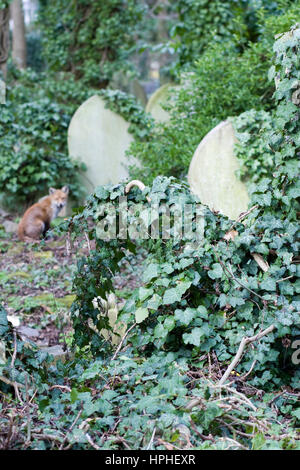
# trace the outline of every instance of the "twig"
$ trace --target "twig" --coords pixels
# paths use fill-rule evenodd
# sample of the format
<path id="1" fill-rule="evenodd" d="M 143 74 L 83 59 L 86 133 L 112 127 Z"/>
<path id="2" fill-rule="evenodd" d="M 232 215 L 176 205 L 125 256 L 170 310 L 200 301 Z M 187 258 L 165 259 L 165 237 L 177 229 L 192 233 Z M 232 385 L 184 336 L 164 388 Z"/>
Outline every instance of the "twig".
<path id="1" fill-rule="evenodd" d="M 152 435 L 149 443 L 146 449 L 146 450 L 150 450 L 151 448 L 151 446 L 153 442 L 156 431 L 156 427 L 154 427 Z"/>
<path id="2" fill-rule="evenodd" d="M 291 275 L 289 276 L 276 281 L 277 283 L 282 282 L 289 279 L 293 278 L 295 275 Z"/>
<path id="3" fill-rule="evenodd" d="M 24 388 L 24 385 L 20 383 L 13 381 L 12 381 L 9 379 L 3 376 L 0 376 L 0 380 L 8 385 L 13 386 L 15 385 L 13 384 L 17 384 L 18 387 L 23 388 Z"/>
<path id="4" fill-rule="evenodd" d="M 4 444 L 4 449 L 8 449 L 9 445 L 13 432 L 14 416 L 11 416 L 10 419 L 9 428 L 7 434 L 6 440 Z"/>
<path id="5" fill-rule="evenodd" d="M 222 441 L 227 441 L 232 443 L 236 446 L 242 448 L 244 450 L 249 450 L 248 448 L 238 442 L 233 439 L 227 437 L 223 438 L 223 437 L 219 439 Z"/>
<path id="6" fill-rule="evenodd" d="M 116 443 L 120 442 L 121 443 L 123 444 L 126 449 L 131 450 L 132 450 L 128 444 L 127 443 L 125 439 L 118 435 L 117 434 L 117 438 L 113 441 Z"/>
<path id="7" fill-rule="evenodd" d="M 252 207 L 247 211 L 246 212 L 242 212 L 237 219 L 231 226 L 229 230 L 227 232 L 225 236 L 224 235 L 225 240 L 234 239 L 237 234 L 238 236 L 238 232 L 234 231 L 233 237 L 232 237 L 229 235 L 232 230 L 236 225 L 236 224 L 240 222 L 251 213 L 251 212 L 257 208 L 258 208 L 258 205 L 255 205 Z"/>
<path id="8" fill-rule="evenodd" d="M 88 433 L 85 433 L 85 435 L 90 445 L 96 450 L 101 450 L 101 449 L 98 445 L 94 443 L 92 439 Z"/>
<path id="9" fill-rule="evenodd" d="M 137 324 L 138 323 L 134 323 L 126 332 L 122 338 L 121 341 L 118 346 L 112 358 L 112 362 L 115 359 L 121 348 L 126 338 L 129 333 Z"/>
<path id="10" fill-rule="evenodd" d="M 69 257 L 71 255 L 72 247 L 70 231 L 69 229 L 66 236 L 66 248 L 67 256 Z"/>
<path id="11" fill-rule="evenodd" d="M 125 190 L 125 194 L 128 194 L 132 188 L 136 186 L 137 187 L 143 192 L 146 186 L 139 180 L 132 180 L 126 185 Z M 146 196 L 147 201 L 150 203 L 151 203 L 151 200 L 149 196 Z"/>
<path id="12" fill-rule="evenodd" d="M 83 411 L 83 406 L 81 403 L 81 408 L 72 424 L 67 431 L 67 432 L 59 449 L 60 450 L 62 450 L 65 442 L 66 442 L 67 438 L 67 434 L 71 432 L 74 427 L 79 419 Z"/>
<path id="13" fill-rule="evenodd" d="M 240 222 L 246 217 L 254 210 L 260 206 L 257 205 L 255 205 L 251 207 L 248 211 L 244 212 L 242 212 L 239 216 L 236 221 L 237 222 L 235 223 Z"/>
<path id="14" fill-rule="evenodd" d="M 57 388 L 58 389 L 63 390 L 61 391 L 71 392 L 71 388 L 67 386 L 59 385 L 54 385 L 50 387 L 49 390 L 52 390 Z"/>
<path id="15" fill-rule="evenodd" d="M 273 331 L 275 329 L 275 325 L 271 325 L 266 329 L 251 337 L 246 337 L 242 338 L 241 342 L 235 357 L 229 366 L 219 382 L 219 385 L 223 385 L 226 381 L 232 371 L 238 363 L 240 360 L 243 352 L 246 346 L 251 343 L 259 339 Z"/>
<path id="16" fill-rule="evenodd" d="M 211 366 L 211 362 L 210 353 L 208 353 L 207 358 L 208 356 L 209 370 L 209 376 L 211 379 L 211 372 L 212 370 Z"/>
<path id="17" fill-rule="evenodd" d="M 242 376 L 239 377 L 239 380 L 243 380 L 250 375 L 253 369 L 254 368 L 257 361 L 256 359 L 255 359 L 252 364 L 248 372 Z"/>
<path id="18" fill-rule="evenodd" d="M 265 299 L 254 291 L 246 286 L 235 277 L 231 271 L 226 266 L 218 257 L 217 255 L 216 255 L 219 262 L 226 276 L 226 273 L 229 273 L 229 276 L 242 287 L 244 288 L 261 299 L 264 302 L 266 302 L 266 299 Z M 228 278 L 228 275 L 227 276 Z"/>
<path id="19" fill-rule="evenodd" d="M 90 242 L 88 235 L 85 231 L 84 233 L 85 237 L 87 242 L 88 248 L 89 253 L 91 253 L 91 249 Z"/>
<path id="20" fill-rule="evenodd" d="M 16 359 L 17 351 L 17 341 L 16 330 L 14 329 L 13 328 L 14 345 L 14 349 L 12 357 L 11 366 L 12 374 L 15 375 L 13 374 L 14 364 Z M 20 396 L 19 390 L 18 389 L 18 385 L 16 381 L 13 381 L 13 385 L 15 392 L 16 395 L 20 403 L 23 404 L 23 402 Z"/>
<path id="21" fill-rule="evenodd" d="M 27 424 L 27 433 L 26 444 L 29 444 L 31 440 L 31 422 L 30 409 L 28 397 L 28 378 L 26 374 L 25 378 L 26 398 L 26 404 Z"/>

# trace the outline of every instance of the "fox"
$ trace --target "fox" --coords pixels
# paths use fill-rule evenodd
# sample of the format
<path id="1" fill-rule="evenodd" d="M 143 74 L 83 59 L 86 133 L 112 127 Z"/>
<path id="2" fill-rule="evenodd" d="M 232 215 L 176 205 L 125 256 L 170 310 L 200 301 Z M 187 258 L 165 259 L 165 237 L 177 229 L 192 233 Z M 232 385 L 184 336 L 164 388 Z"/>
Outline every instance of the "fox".
<path id="1" fill-rule="evenodd" d="M 45 196 L 26 210 L 18 226 L 18 238 L 22 241 L 34 241 L 46 236 L 46 233 L 49 229 L 52 220 L 57 217 L 59 213 L 67 203 L 69 189 L 68 185 L 61 188 L 63 189 L 56 189 L 51 187 L 49 190 L 49 195 Z"/>

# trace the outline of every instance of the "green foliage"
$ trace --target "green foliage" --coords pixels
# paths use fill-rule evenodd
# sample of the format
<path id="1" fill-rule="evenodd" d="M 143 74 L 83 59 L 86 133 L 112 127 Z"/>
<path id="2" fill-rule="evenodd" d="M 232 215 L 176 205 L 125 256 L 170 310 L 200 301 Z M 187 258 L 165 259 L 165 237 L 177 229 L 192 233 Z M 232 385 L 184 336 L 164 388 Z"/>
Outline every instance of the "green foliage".
<path id="1" fill-rule="evenodd" d="M 66 84 L 60 91 L 59 83 L 48 79 L 43 82 L 41 76 L 29 71 L 20 73 L 17 81 L 11 81 L 7 84 L 6 103 L 1 106 L 0 121 L 0 191 L 6 194 L 6 204 L 15 206 L 17 200 L 21 202 L 31 202 L 41 195 L 48 193 L 49 186 L 58 187 L 66 184 L 70 186 L 72 197 L 76 200 L 82 195 L 77 177 L 80 164 L 69 159 L 67 152 L 67 131 L 71 115 L 76 110 L 76 94 L 73 98 L 73 102 L 67 101 L 69 97 L 65 92 Z M 68 85 L 70 95 L 75 89 L 71 81 Z M 64 94 L 65 104 L 60 98 L 60 93 Z"/>
<path id="2" fill-rule="evenodd" d="M 45 67 L 45 63 L 42 56 L 42 45 L 41 36 L 39 32 L 33 30 L 26 34 L 26 61 L 27 67 L 39 72 L 43 71 Z"/>
<path id="3" fill-rule="evenodd" d="M 278 39 L 274 47 L 276 54 L 275 69 L 279 82 L 275 95 L 276 103 L 274 126 L 265 125 L 264 137 L 275 154 L 275 164 L 273 181 L 260 178 L 253 195 L 253 201 L 258 207 L 247 216 L 246 223 L 234 223 L 203 208 L 204 238 L 193 244 L 184 236 L 174 238 L 176 226 L 172 227 L 169 240 L 143 240 L 148 252 L 142 286 L 133 293 L 124 306 L 122 320 L 129 325 L 136 321 L 137 326 L 131 337 L 133 347 L 150 354 L 154 349 L 176 350 L 191 360 L 213 350 L 220 361 L 231 360 L 243 336 L 251 336 L 271 325 L 276 329 L 257 344 L 254 350 L 247 351 L 237 369 L 240 374 L 246 374 L 251 364 L 256 360 L 255 375 L 251 381 L 253 385 L 268 388 L 272 384 L 279 385 L 286 381 L 296 383 L 297 371 L 289 359 L 289 366 L 285 368 L 281 358 L 284 354 L 281 338 L 298 334 L 299 272 L 296 257 L 299 247 L 299 227 L 295 218 L 299 210 L 298 193 L 298 162 L 295 158 L 299 133 L 299 107 L 291 102 L 296 93 L 299 80 L 298 60 L 299 30 L 295 30 L 287 41 Z M 90 317 L 100 330 L 104 325 L 92 303 L 93 298 L 98 295 L 105 297 L 113 288 L 113 276 L 118 270 L 118 263 L 126 254 L 126 250 L 133 252 L 140 242 L 130 238 L 105 240 L 98 236 L 97 226 L 104 217 L 99 208 L 110 202 L 110 216 L 114 209 L 120 218 L 124 207 L 118 205 L 118 198 L 124 195 L 124 183 L 116 186 L 100 187 L 90 196 L 87 207 L 71 221 L 70 226 L 81 233 L 84 226 L 97 245 L 88 258 L 84 257 L 79 263 L 74 285 L 77 295 L 73 310 L 76 343 L 82 346 L 90 344 L 86 324 Z M 146 194 L 153 204 L 160 204 L 160 217 L 165 213 L 165 204 L 182 209 L 188 203 L 193 211 L 193 224 L 196 220 L 195 198 L 190 193 L 189 188 L 165 177 L 157 177 L 152 184 L 141 193 L 130 194 L 128 200 L 128 227 L 145 225 L 147 234 L 153 222 L 144 205 L 138 217 L 132 210 L 135 204 L 145 200 Z M 262 271 L 253 257 L 253 253 L 260 254 L 271 267 Z M 224 240 L 224 235 L 234 226 L 239 235 L 229 243 Z M 99 338 L 93 337 L 91 344 L 95 351 L 99 349 Z M 88 227 L 88 220 L 94 220 L 93 228 Z M 255 130 L 257 114 L 253 114 Z M 265 149 L 267 145 L 265 141 L 259 149 Z M 267 118 L 263 112 L 257 118 Z"/>
<path id="4" fill-rule="evenodd" d="M 0 0 L 0 9 L 3 9 L 8 7 L 12 0 Z"/>
<path id="5" fill-rule="evenodd" d="M 283 222 L 262 214 L 260 209 L 253 211 L 250 226 L 237 223 L 238 237 L 231 243 L 225 243 L 224 236 L 233 223 L 227 218 L 216 215 L 203 208 L 204 228 L 204 239 L 193 244 L 185 237 L 143 242 L 148 252 L 141 287 L 135 290 L 127 301 L 122 311 L 121 320 L 129 326 L 136 321 L 137 325 L 131 335 L 131 343 L 138 352 L 142 347 L 146 356 L 157 350 L 177 351 L 178 355 L 188 358 L 192 363 L 202 354 L 214 351 L 219 361 L 226 362 L 232 359 L 243 336 L 251 336 L 274 323 L 276 330 L 260 341 L 253 350 L 248 350 L 237 369 L 238 374 L 245 374 L 256 359 L 255 373 L 250 383 L 267 389 L 272 383 L 278 386 L 286 381 L 290 383 L 296 380 L 296 369 L 289 358 L 289 367 L 285 369 L 280 358 L 284 353 L 280 338 L 297 333 L 297 301 L 298 283 L 294 284 L 299 275 L 299 271 L 293 261 L 293 255 L 297 250 L 297 225 L 287 220 Z M 96 246 L 89 256 L 80 259 L 74 285 L 77 296 L 73 309 L 73 322 L 75 330 L 75 342 L 81 347 L 90 344 L 93 350 L 99 354 L 102 340 L 87 327 L 88 318 L 92 318 L 98 330 L 106 326 L 105 319 L 98 317 L 98 311 L 94 309 L 92 301 L 97 296 L 105 297 L 113 288 L 113 277 L 118 271 L 118 262 L 126 256 L 127 250 L 134 252 L 134 246 L 142 241 L 114 239 L 107 241 L 97 238 L 97 224 L 104 218 L 100 209 L 106 203 L 113 204 L 118 218 L 124 209 L 118 206 L 118 197 L 124 195 L 124 185 L 100 188 L 90 197 L 87 207 L 71 221 L 72 227 L 81 232 L 85 226 L 90 239 L 95 239 Z M 153 203 L 166 203 L 183 209 L 184 205 L 191 204 L 195 211 L 195 200 L 187 187 L 167 178 L 157 177 L 150 188 L 146 188 L 143 193 L 130 195 L 127 202 L 129 214 L 128 227 L 146 225 L 147 231 L 153 221 L 150 217 L 146 223 L 147 209 L 144 205 L 141 217 L 132 214 L 131 209 L 147 195 Z M 262 254 L 271 265 L 270 271 L 266 273 L 260 270 L 252 256 L 254 252 Z M 94 228 L 88 229 L 87 222 L 91 218 L 94 222 Z M 160 206 L 160 217 L 165 209 Z M 173 226 L 171 236 L 175 234 Z M 110 209 L 111 217 L 114 209 Z"/>
<path id="6" fill-rule="evenodd" d="M 136 30 L 144 12 L 143 4 L 136 0 L 111 0 L 103 2 L 85 2 L 78 0 L 70 3 L 67 7 L 64 0 L 42 0 L 39 15 L 39 24 L 42 32 L 43 44 L 43 54 L 46 59 L 48 66 L 51 70 L 62 70 L 72 72 L 78 79 L 82 79 L 84 83 L 100 88 L 106 87 L 111 79 L 114 72 L 131 68 L 127 58 L 135 45 Z"/>
<path id="7" fill-rule="evenodd" d="M 118 450 L 125 444 L 127 449 L 147 449 L 152 438 L 151 449 L 165 450 L 165 442 L 179 450 L 189 444 L 194 449 L 299 449 L 299 437 L 293 427 L 297 424 L 296 395 L 288 392 L 265 394 L 264 398 L 252 396 L 251 400 L 233 388 L 221 388 L 203 377 L 203 365 L 200 361 L 194 371 L 190 369 L 188 359 L 173 352 L 158 351 L 147 357 L 135 353 L 135 348 L 130 347 L 113 361 L 93 360 L 86 349 L 76 353 L 73 359 L 63 363 L 59 361 L 55 363 L 51 357 L 31 344 L 17 340 L 17 354 L 13 365 L 11 358 L 14 346 L 12 328 L 7 320 L 5 310 L 0 306 L 0 341 L 5 341 L 8 360 L 0 363 L 0 384 L 7 400 L 4 407 L 0 409 L 0 444 L 10 449 L 23 449 L 26 441 L 26 449 L 46 450 L 64 448 L 76 450 L 98 448 L 105 450 Z M 11 420 L 13 401 L 9 397 L 10 389 L 8 382 L 17 382 L 21 400 L 30 396 L 32 405 L 26 413 L 16 414 L 14 423 L 19 432 L 12 436 L 7 433 Z M 276 403 L 276 407 L 270 407 L 269 403 Z"/>
<path id="8" fill-rule="evenodd" d="M 143 108 L 137 101 L 135 97 L 119 90 L 105 89 L 97 93 L 107 102 L 107 107 L 111 110 L 121 115 L 124 119 L 130 123 L 128 131 L 140 140 L 143 140 L 147 136 L 154 125 L 154 122 L 150 115 L 146 114 Z"/>
<path id="9" fill-rule="evenodd" d="M 212 42 L 221 42 L 231 37 L 234 30 L 233 18 L 234 20 L 234 6 L 238 3 L 234 0 L 224 2 L 217 0 L 210 1 L 206 0 L 179 0 L 176 4 L 176 9 L 178 13 L 178 20 L 171 30 L 170 35 L 175 39 L 176 49 L 179 55 L 179 65 L 190 64 L 194 62 L 201 54 L 206 49 L 211 46 Z M 176 41 L 176 36 L 180 39 Z"/>
<path id="10" fill-rule="evenodd" d="M 171 117 L 169 122 L 162 124 L 157 124 L 149 135 L 147 143 L 135 141 L 130 148 L 130 153 L 141 161 L 143 168 L 131 168 L 131 175 L 149 183 L 153 176 L 163 174 L 180 178 L 184 177 L 194 152 L 202 139 L 214 126 L 229 116 L 238 115 L 250 108 L 260 109 L 268 105 L 274 86 L 267 81 L 267 73 L 270 63 L 266 58 L 272 54 L 259 44 L 250 47 L 240 56 L 236 51 L 233 45 L 228 44 L 225 46 L 212 46 L 210 50 L 204 53 L 196 64 L 195 70 L 182 76 L 180 87 L 175 90 L 172 97 L 172 106 L 169 112 Z"/>
<path id="11" fill-rule="evenodd" d="M 274 49 L 276 56 L 275 65 L 270 69 L 269 76 L 270 80 L 275 77 L 278 83 L 275 94 L 277 105 L 274 117 L 273 129 L 266 137 L 266 142 L 273 153 L 275 166 L 271 177 L 265 179 L 256 187 L 252 188 L 252 201 L 263 206 L 266 213 L 277 217 L 283 221 L 289 220 L 296 223 L 299 212 L 300 182 L 299 177 L 299 163 L 300 127 L 299 116 L 300 90 L 299 86 L 300 72 L 299 68 L 300 38 L 300 29 L 293 29 L 275 42 Z"/>
<path id="12" fill-rule="evenodd" d="M 267 73 L 272 63 L 272 47 L 275 34 L 281 33 L 289 29 L 298 20 L 300 13 L 300 5 L 297 1 L 287 11 L 280 15 L 272 15 L 261 19 L 261 29 L 262 33 L 259 42 L 250 44 L 242 53 L 238 52 L 234 44 L 226 43 L 219 45 L 212 44 L 201 56 L 196 63 L 194 68 L 181 76 L 181 86 L 175 89 L 171 97 L 170 121 L 163 124 L 156 124 L 155 128 L 150 132 L 147 143 L 136 140 L 131 146 L 130 153 L 142 162 L 142 168 L 131 168 L 131 176 L 142 180 L 150 184 L 152 178 L 161 174 L 181 178 L 185 177 L 191 159 L 202 138 L 216 125 L 221 121 L 231 116 L 236 116 L 250 109 L 263 110 L 268 111 L 274 107 L 274 103 L 271 98 L 274 91 L 274 83 L 268 81 Z"/>
<path id="13" fill-rule="evenodd" d="M 77 201 L 82 198 L 83 194 L 78 182 L 78 170 L 84 170 L 84 166 L 78 162 L 69 160 L 67 145 L 67 131 L 72 116 L 80 104 L 94 94 L 99 94 L 107 103 L 107 107 L 123 116 L 131 124 L 129 131 L 142 140 L 153 125 L 151 117 L 146 114 L 134 97 L 117 90 L 95 90 L 91 88 L 86 89 L 80 81 L 76 81 L 70 75 L 62 73 L 58 76 L 37 73 L 29 69 L 22 72 L 10 70 L 10 79 L 7 86 L 7 97 L 6 104 L 1 106 L 0 123 L 0 190 L 6 193 L 6 204 L 15 206 L 16 198 L 21 202 L 31 202 L 47 192 L 49 187 L 59 187 L 68 183 L 73 200 Z"/>
<path id="14" fill-rule="evenodd" d="M 9 396 L 9 384 L 17 386 L 24 401 L 34 404 L 23 413 L 16 414 L 14 424 L 20 431 L 8 439 L 11 422 L 10 405 L 0 410 L 0 442 L 12 448 L 49 449 L 65 448 L 80 449 L 147 449 L 183 448 L 187 445 L 195 449 L 299 449 L 297 395 L 290 390 L 299 386 L 299 369 L 292 361 L 290 344 L 299 334 L 299 234 L 297 193 L 299 150 L 299 29 L 291 32 L 288 41 L 279 38 L 275 44 L 276 59 L 268 78 L 278 77 L 272 123 L 264 112 L 251 112 L 237 119 L 245 172 L 254 175 L 254 167 L 250 164 L 251 152 L 260 160 L 270 148 L 274 159 L 273 178 L 258 177 L 252 201 L 258 205 L 241 222 L 234 222 L 201 206 L 184 183 L 165 177 L 158 177 L 142 191 L 133 188 L 125 201 L 118 202 L 125 192 L 125 184 L 98 187 L 83 208 L 60 229 L 70 230 L 73 241 L 85 231 L 91 241 L 91 249 L 81 253 L 73 286 L 77 298 L 71 310 L 74 328 L 74 358 L 63 364 L 59 361 L 55 363 L 45 353 L 14 339 L 5 311 L 0 307 L 0 338 L 6 349 L 7 360 L 0 364 L 1 389 Z M 129 329 L 120 349 L 111 358 L 111 346 L 89 326 L 90 319 L 98 329 L 109 327 L 106 317 L 99 314 L 92 301 L 97 296 L 105 297 L 115 289 L 115 275 L 119 273 L 121 262 L 132 262 L 132 257 L 142 248 L 147 250 L 139 287 L 126 293 L 126 304 L 122 302 L 120 319 Z M 180 210 L 187 205 L 191 209 L 194 238 L 173 223 L 169 230 L 158 224 L 161 237 L 144 239 L 131 237 L 101 238 L 99 226 L 108 215 L 112 227 L 114 211 L 118 220 L 127 212 L 129 228 L 148 234 L 152 224 L 167 213 L 167 207 Z M 242 339 L 259 333 L 272 325 L 273 330 L 245 349 L 230 378 L 232 383 L 221 386 L 218 381 L 235 355 Z M 195 237 L 196 223 L 199 214 L 204 224 L 204 238 Z M 149 219 L 149 199 L 160 207 L 158 215 Z M 263 271 L 252 256 L 259 254 L 270 267 Z M 234 227 L 238 235 L 227 242 L 223 236 Z M 250 144 L 249 154 L 244 152 L 242 143 Z M 102 210 L 109 203 L 108 214 Z"/>
<path id="15" fill-rule="evenodd" d="M 178 19 L 175 23 L 170 32 L 171 36 L 175 42 L 175 49 L 178 54 L 178 67 L 191 65 L 206 50 L 210 48 L 212 43 L 223 43 L 233 38 L 237 48 L 245 47 L 249 40 L 255 42 L 259 37 L 261 33 L 261 28 L 259 23 L 262 16 L 267 17 L 272 14 L 276 16 L 286 11 L 293 2 L 289 0 L 281 2 L 271 2 L 268 0 L 231 0 L 222 1 L 218 0 L 179 0 L 174 7 L 178 14 Z"/>
<path id="16" fill-rule="evenodd" d="M 272 130 L 272 118 L 270 113 L 263 111 L 250 110 L 243 113 L 232 120 L 238 142 L 235 147 L 235 153 L 240 162 L 241 166 L 237 173 L 237 176 L 248 183 L 258 183 L 265 177 L 270 175 L 274 167 L 274 155 L 266 140 L 265 134 Z"/>

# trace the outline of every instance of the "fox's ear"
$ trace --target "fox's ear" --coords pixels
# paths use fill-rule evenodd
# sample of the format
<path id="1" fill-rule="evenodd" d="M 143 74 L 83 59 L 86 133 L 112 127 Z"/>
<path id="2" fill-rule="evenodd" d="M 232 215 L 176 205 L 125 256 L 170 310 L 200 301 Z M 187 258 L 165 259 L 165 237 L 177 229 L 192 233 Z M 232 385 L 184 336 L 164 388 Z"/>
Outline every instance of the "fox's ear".
<path id="1" fill-rule="evenodd" d="M 50 186 L 49 193 L 50 195 L 54 193 L 56 190 L 55 188 L 51 187 Z"/>
<path id="2" fill-rule="evenodd" d="M 69 193 L 69 187 L 68 186 L 64 186 L 62 189 L 63 192 L 67 194 Z"/>

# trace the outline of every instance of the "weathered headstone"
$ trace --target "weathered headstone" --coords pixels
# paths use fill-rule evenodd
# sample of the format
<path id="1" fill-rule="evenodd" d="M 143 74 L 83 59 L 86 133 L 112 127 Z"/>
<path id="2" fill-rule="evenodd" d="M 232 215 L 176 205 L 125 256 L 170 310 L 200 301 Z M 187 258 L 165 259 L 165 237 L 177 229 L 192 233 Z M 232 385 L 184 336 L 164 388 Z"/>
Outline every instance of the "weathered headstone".
<path id="1" fill-rule="evenodd" d="M 128 132 L 129 124 L 122 117 L 108 109 L 104 100 L 95 95 L 82 104 L 75 113 L 70 124 L 68 134 L 69 155 L 80 160 L 87 166 L 87 171 L 82 173 L 82 181 L 88 192 L 91 192 L 96 186 L 111 183 L 116 184 L 128 176 L 127 168 L 128 162 L 125 153 L 133 139 L 132 135 Z"/>
<path id="2" fill-rule="evenodd" d="M 237 140 L 232 124 L 228 121 L 224 121 L 209 132 L 200 143 L 195 152 L 190 164 L 188 175 L 188 180 L 190 185 L 191 191 L 199 197 L 202 203 L 207 205 L 210 209 L 218 211 L 232 219 L 236 219 L 240 213 L 246 211 L 248 206 L 249 198 L 246 187 L 238 178 L 235 173 L 239 168 L 239 163 L 234 154 L 234 146 Z"/>
<path id="3" fill-rule="evenodd" d="M 175 87 L 171 84 L 165 84 L 156 90 L 151 96 L 146 106 L 146 112 L 150 113 L 155 120 L 161 122 L 167 122 L 169 119 L 169 113 L 161 107 L 168 102 L 170 98 L 170 89 Z"/>

